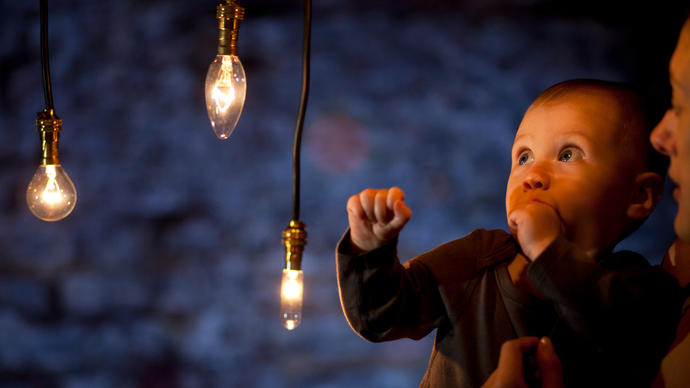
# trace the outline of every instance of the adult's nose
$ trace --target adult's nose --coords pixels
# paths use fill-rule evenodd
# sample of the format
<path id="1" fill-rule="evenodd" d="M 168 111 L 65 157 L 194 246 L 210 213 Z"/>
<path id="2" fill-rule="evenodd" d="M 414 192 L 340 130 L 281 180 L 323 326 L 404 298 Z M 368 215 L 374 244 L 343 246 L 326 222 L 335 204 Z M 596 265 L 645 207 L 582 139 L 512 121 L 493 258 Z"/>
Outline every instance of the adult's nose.
<path id="1" fill-rule="evenodd" d="M 673 129 L 674 121 L 674 114 L 671 109 L 667 110 L 662 119 L 656 126 L 650 135 L 650 141 L 653 147 L 659 152 L 669 156 L 675 153 L 675 141 Z"/>

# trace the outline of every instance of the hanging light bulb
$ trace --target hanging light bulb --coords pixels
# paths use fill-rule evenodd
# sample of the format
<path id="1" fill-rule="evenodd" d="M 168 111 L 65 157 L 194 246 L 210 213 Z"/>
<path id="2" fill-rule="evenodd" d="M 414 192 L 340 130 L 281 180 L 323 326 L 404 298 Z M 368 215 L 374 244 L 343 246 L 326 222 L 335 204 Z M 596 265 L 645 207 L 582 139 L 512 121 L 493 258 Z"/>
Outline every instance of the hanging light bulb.
<path id="1" fill-rule="evenodd" d="M 59 135 L 62 125 L 62 120 L 56 116 L 52 110 L 38 113 L 37 128 L 41 138 L 42 156 L 41 162 L 28 186 L 26 194 L 27 204 L 31 212 L 40 219 L 46 221 L 58 221 L 69 215 L 75 206 L 77 197 L 75 187 L 71 180 L 59 162 L 58 151 L 58 143 Z"/>
<path id="2" fill-rule="evenodd" d="M 281 309 L 280 311 L 282 324 L 287 330 L 292 330 L 300 324 L 302 315 L 303 291 L 303 272 L 301 269 L 302 254 L 306 241 L 307 234 L 305 228 L 305 224 L 299 221 L 291 220 L 289 225 L 283 232 L 283 243 L 286 249 L 285 266 L 282 273 L 281 292 Z"/>
<path id="3" fill-rule="evenodd" d="M 300 178 L 301 140 L 308 96 L 309 84 L 311 23 L 311 0 L 304 0 L 304 12 L 303 69 L 302 89 L 294 140 L 293 153 L 293 187 L 292 218 L 288 226 L 283 232 L 283 241 L 286 250 L 285 263 L 283 271 L 281 289 L 281 318 L 283 326 L 288 330 L 292 330 L 300 324 L 302 316 L 303 286 L 303 274 L 301 268 L 302 255 L 306 241 L 307 234 L 305 229 L 306 225 L 299 221 L 300 207 Z"/>
<path id="4" fill-rule="evenodd" d="M 59 221 L 71 213 L 75 206 L 77 197 L 74 185 L 60 163 L 58 153 L 59 134 L 62 128 L 62 120 L 54 113 L 49 67 L 48 30 L 48 7 L 47 0 L 40 0 L 40 29 L 41 57 L 43 88 L 46 107 L 42 112 L 38 112 L 36 122 L 41 142 L 41 162 L 27 188 L 26 197 L 28 207 L 35 216 L 44 221 Z"/>
<path id="5" fill-rule="evenodd" d="M 233 132 L 241 115 L 246 93 L 246 79 L 244 69 L 237 55 L 237 42 L 240 22 L 244 17 L 244 9 L 232 0 L 226 0 L 226 4 L 219 4 L 217 8 L 217 17 L 219 21 L 219 37 L 218 54 L 210 66 L 205 80 L 205 97 L 208 114 L 214 131 L 219 139 L 227 139 Z"/>

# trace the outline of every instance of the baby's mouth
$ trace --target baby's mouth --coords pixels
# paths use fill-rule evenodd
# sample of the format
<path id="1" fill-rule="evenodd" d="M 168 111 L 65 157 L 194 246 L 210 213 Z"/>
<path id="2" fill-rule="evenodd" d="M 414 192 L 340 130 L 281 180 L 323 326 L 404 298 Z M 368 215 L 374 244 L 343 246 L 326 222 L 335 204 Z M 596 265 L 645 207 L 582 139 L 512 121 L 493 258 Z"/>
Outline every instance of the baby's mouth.
<path id="1" fill-rule="evenodd" d="M 566 224 L 559 211 L 558 208 L 550 203 L 536 198 L 531 198 L 530 201 L 542 204 L 543 205 L 550 207 L 555 213 L 563 226 L 566 225 Z"/>
<path id="2" fill-rule="evenodd" d="M 541 204 L 549 207 L 555 211 L 558 215 L 558 211 L 555 206 L 550 203 L 546 201 L 535 198 L 531 198 L 530 201 L 533 202 Z M 560 218 L 560 215 L 559 216 Z"/>
<path id="3" fill-rule="evenodd" d="M 546 205 L 550 207 L 555 210 L 556 210 L 554 206 L 547 202 L 539 199 L 533 198 L 532 197 L 531 201 L 534 202 Z"/>

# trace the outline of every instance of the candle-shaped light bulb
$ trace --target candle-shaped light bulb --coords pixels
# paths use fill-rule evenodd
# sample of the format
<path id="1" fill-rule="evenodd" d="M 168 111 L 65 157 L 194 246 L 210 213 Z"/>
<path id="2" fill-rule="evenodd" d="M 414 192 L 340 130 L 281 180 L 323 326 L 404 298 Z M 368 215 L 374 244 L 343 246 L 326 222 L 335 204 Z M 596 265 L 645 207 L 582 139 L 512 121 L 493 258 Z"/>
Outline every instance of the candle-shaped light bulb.
<path id="1" fill-rule="evenodd" d="M 237 55 L 217 55 L 211 64 L 208 71 L 205 84 L 205 90 L 207 110 L 214 131 L 218 138 L 227 139 L 233 132 L 239 120 L 245 100 L 246 90 L 246 79 L 244 69 Z"/>
<path id="2" fill-rule="evenodd" d="M 46 221 L 57 221 L 62 219 L 71 213 L 75 206 L 77 197 L 75 186 L 63 168 L 60 164 L 42 164 L 38 168 L 28 186 L 26 195 L 28 207 L 33 214 L 40 219 Z"/>
<path id="3" fill-rule="evenodd" d="M 283 326 L 288 330 L 292 330 L 300 324 L 302 312 L 303 290 L 303 270 L 294 270 L 284 269 L 282 274 L 281 291 L 281 318 Z"/>
<path id="4" fill-rule="evenodd" d="M 302 254 L 306 241 L 307 234 L 305 230 L 305 224 L 299 221 L 292 220 L 288 226 L 283 232 L 283 243 L 286 249 L 285 264 L 282 275 L 281 288 L 281 304 L 280 311 L 282 324 L 287 330 L 292 330 L 300 324 L 302 316 L 302 309 L 304 289 L 303 288 L 303 272 L 301 269 L 301 264 Z"/>
<path id="5" fill-rule="evenodd" d="M 44 221 L 59 221 L 71 213 L 75 206 L 77 198 L 75 186 L 59 162 L 58 151 L 58 145 L 59 133 L 62 127 L 62 120 L 56 116 L 51 109 L 38 113 L 37 126 L 41 141 L 42 155 L 41 162 L 27 188 L 26 197 L 28 207 L 35 216 Z"/>
<path id="6" fill-rule="evenodd" d="M 205 83 L 205 97 L 208 115 L 215 133 L 219 139 L 227 139 L 235 129 L 241 115 L 246 95 L 246 78 L 244 69 L 237 55 L 237 43 L 239 31 L 239 23 L 244 17 L 244 9 L 232 0 L 226 0 L 226 4 L 220 3 L 217 8 L 217 17 L 219 24 L 219 41 L 217 55 L 208 70 Z"/>

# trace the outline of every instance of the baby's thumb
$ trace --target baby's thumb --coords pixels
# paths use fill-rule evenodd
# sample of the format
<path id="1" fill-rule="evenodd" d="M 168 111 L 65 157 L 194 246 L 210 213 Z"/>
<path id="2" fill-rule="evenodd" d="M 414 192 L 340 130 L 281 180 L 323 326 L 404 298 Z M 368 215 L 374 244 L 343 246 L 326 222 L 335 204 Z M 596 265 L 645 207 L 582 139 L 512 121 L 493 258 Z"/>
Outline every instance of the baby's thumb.
<path id="1" fill-rule="evenodd" d="M 519 225 L 522 220 L 524 216 L 524 210 L 520 208 L 514 210 L 509 214 L 508 219 L 509 228 L 515 230 L 517 230 Z"/>

